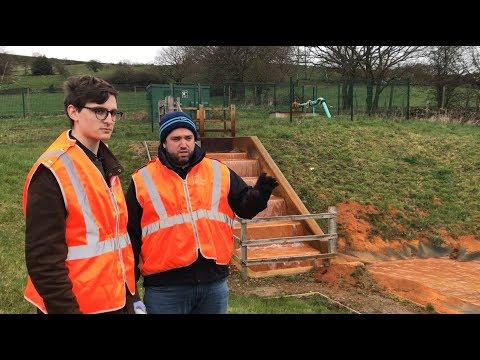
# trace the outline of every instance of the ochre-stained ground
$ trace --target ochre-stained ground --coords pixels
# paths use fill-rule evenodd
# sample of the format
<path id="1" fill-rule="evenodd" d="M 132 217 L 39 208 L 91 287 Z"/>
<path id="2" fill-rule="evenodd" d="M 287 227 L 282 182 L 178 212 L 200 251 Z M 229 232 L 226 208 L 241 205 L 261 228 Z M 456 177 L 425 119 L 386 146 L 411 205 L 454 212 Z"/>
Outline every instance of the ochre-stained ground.
<path id="1" fill-rule="evenodd" d="M 359 261 L 381 288 L 389 292 L 440 313 L 480 313 L 480 240 L 472 236 L 461 236 L 455 239 L 445 231 L 439 232 L 444 243 L 433 246 L 428 239 L 422 239 L 385 241 L 378 236 L 371 238 L 367 237 L 371 225 L 365 220 L 367 213 L 375 213 L 373 206 L 363 206 L 354 202 L 338 204 L 337 209 L 337 221 L 344 235 L 339 237 L 338 244 L 339 257 L 325 273 L 323 280 L 331 283 L 337 281 L 340 270 L 333 270 L 337 267 L 345 269 L 343 276 L 349 280 L 348 265 Z"/>
<path id="2" fill-rule="evenodd" d="M 319 293 L 343 304 L 361 313 L 383 313 L 388 314 L 429 313 L 459 314 L 480 313 L 480 244 L 480 240 L 472 236 L 461 236 L 455 240 L 445 231 L 440 232 L 443 244 L 432 245 L 427 239 L 421 238 L 410 240 L 401 239 L 385 241 L 379 237 L 369 238 L 368 233 L 371 225 L 365 220 L 367 213 L 375 213 L 374 207 L 351 202 L 337 205 L 337 220 L 339 228 L 338 254 L 329 267 L 321 267 L 311 273 L 282 277 L 251 279 L 243 280 L 236 269 L 232 267 L 232 275 L 229 280 L 232 293 L 245 293 L 263 296 L 272 296 Z"/>

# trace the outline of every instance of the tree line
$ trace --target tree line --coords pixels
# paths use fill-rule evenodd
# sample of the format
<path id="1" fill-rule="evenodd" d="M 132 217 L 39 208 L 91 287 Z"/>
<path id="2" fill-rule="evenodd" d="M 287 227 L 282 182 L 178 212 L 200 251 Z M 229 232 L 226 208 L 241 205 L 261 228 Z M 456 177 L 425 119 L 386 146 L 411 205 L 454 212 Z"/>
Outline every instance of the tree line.
<path id="1" fill-rule="evenodd" d="M 105 77 L 107 81 L 119 84 L 132 84 L 145 86 L 152 83 L 202 83 L 215 85 L 225 83 L 286 83 L 291 78 L 313 81 L 336 81 L 342 84 L 342 94 L 346 103 L 353 90 L 353 80 L 363 80 L 367 85 L 367 109 L 374 111 L 378 106 L 378 101 L 383 90 L 399 79 L 409 79 L 411 85 L 423 85 L 432 87 L 434 91 L 434 101 L 437 108 L 448 108 L 458 100 L 460 93 L 455 91 L 459 87 L 468 86 L 477 92 L 480 88 L 480 56 L 479 47 L 465 46 L 310 46 L 306 47 L 292 46 L 170 46 L 161 48 L 152 65 L 135 65 L 125 61 L 114 65 L 114 70 Z M 5 53 L 0 46 L 0 83 L 7 81 L 12 74 L 15 67 L 23 66 L 25 74 L 40 75 L 58 74 L 68 76 L 66 65 L 82 62 L 47 58 L 40 55 L 32 57 L 14 56 Z M 85 64 L 92 72 L 97 72 L 107 65 L 93 59 Z"/>

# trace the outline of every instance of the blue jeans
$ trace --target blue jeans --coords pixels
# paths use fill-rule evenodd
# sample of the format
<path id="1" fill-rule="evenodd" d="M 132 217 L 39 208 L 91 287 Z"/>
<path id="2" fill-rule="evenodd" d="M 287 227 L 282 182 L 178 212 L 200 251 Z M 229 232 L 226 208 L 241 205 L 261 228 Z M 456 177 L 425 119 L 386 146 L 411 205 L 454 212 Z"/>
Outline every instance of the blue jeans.
<path id="1" fill-rule="evenodd" d="M 155 286 L 145 286 L 144 301 L 146 308 L 148 314 L 226 314 L 228 303 L 228 290 L 227 279 L 225 278 L 217 281 L 192 285 L 177 285 Z"/>

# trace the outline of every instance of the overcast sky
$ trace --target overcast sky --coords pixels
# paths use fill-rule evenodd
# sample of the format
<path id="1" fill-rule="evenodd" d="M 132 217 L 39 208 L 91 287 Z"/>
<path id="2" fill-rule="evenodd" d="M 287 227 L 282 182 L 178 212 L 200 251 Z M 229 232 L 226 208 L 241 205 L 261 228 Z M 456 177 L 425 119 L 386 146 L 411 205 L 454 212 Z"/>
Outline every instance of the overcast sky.
<path id="1" fill-rule="evenodd" d="M 118 63 L 127 60 L 133 64 L 152 64 L 161 47 L 159 46 L 4 46 L 3 49 L 6 53 L 17 55 L 31 56 L 35 54 L 43 55 L 49 58 L 53 58 L 83 61 L 96 60 L 105 63 Z"/>

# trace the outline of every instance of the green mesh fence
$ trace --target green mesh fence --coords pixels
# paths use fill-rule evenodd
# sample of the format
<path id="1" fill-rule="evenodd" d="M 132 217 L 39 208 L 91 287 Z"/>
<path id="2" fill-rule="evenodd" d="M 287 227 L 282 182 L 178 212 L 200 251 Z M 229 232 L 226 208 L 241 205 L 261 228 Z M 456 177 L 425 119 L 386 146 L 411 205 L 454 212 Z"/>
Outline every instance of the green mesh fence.
<path id="1" fill-rule="evenodd" d="M 188 94 L 198 103 L 204 98 L 208 99 L 208 104 L 203 104 L 212 107 L 225 107 L 230 105 L 263 107 L 272 112 L 290 112 L 294 101 L 298 103 L 302 103 L 322 97 L 325 101 L 332 116 L 343 114 L 378 114 L 392 116 L 408 117 L 409 109 L 409 93 L 410 89 L 408 81 L 400 81 L 375 84 L 364 81 L 332 82 L 310 82 L 297 80 L 292 82 L 275 84 L 271 83 L 226 83 L 218 85 L 190 84 L 191 89 Z M 58 115 L 63 114 L 63 99 L 64 95 L 62 89 L 50 87 L 45 89 L 37 89 L 25 88 L 0 91 L 0 117 Z M 119 91 L 118 101 L 120 109 L 126 113 L 131 112 L 146 111 L 152 117 L 152 109 L 156 109 L 158 99 L 152 95 L 150 87 L 113 84 Z M 184 96 L 179 91 L 183 89 L 182 84 L 165 84 L 162 93 L 162 98 L 168 95 L 170 89 L 174 89 L 174 96 Z M 294 111 L 324 114 L 321 105 L 298 108 Z M 197 88 L 202 89 L 202 93 L 195 93 Z"/>
<path id="2" fill-rule="evenodd" d="M 62 88 L 33 89 L 29 88 L 21 88 L 19 89 L 12 89 L 0 91 L 0 117 L 35 116 L 60 115 L 64 113 L 63 103 L 64 95 Z M 114 85 L 119 91 L 118 99 L 119 107 L 122 111 L 129 112 L 146 111 L 147 107 L 147 103 L 145 87 Z"/>

